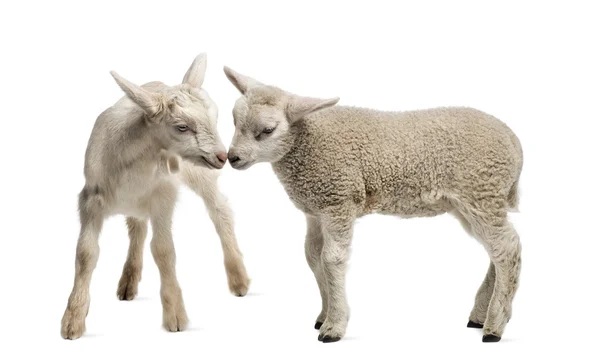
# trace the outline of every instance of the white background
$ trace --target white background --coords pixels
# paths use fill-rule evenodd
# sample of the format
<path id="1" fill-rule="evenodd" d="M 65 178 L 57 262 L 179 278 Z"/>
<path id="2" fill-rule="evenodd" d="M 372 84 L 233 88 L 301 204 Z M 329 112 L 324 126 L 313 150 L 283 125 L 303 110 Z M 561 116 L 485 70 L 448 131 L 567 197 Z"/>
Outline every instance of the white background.
<path id="1" fill-rule="evenodd" d="M 598 361 L 598 331 L 599 185 L 598 103 L 600 99 L 599 13 L 590 2 L 503 2 L 381 4 L 371 0 L 364 5 L 303 1 L 296 4 L 216 1 L 209 4 L 172 1 L 133 3 L 103 1 L 97 3 L 3 2 L 0 11 L 1 189 L 0 263 L 1 297 L 0 361 L 120 362 L 161 360 L 218 362 L 425 361 Z M 241 173 L 227 165 L 219 181 L 235 212 L 237 234 L 252 281 L 250 292 L 245 298 L 234 298 L 227 289 L 219 241 L 200 199 L 187 190 L 182 190 L 174 222 L 178 274 L 191 323 L 186 333 L 168 333 L 162 329 L 158 271 L 146 247 L 143 277 L 136 301 L 119 302 L 115 293 L 128 245 L 123 217 L 109 219 L 102 234 L 100 259 L 92 281 L 87 333 L 78 341 L 61 340 L 60 322 L 73 282 L 75 245 L 78 232 L 77 195 L 84 183 L 82 171 L 86 144 L 96 116 L 123 95 L 108 73 L 112 68 L 136 83 L 159 80 L 172 84 L 179 82 L 195 55 L 208 52 L 207 90 L 220 108 L 219 130 L 226 146 L 233 135 L 231 109 L 238 94 L 222 73 L 223 65 L 304 96 L 341 97 L 341 104 L 389 110 L 406 110 L 452 105 L 474 106 L 503 120 L 520 136 L 526 160 L 521 180 L 521 213 L 511 215 L 523 243 L 522 282 L 514 303 L 514 314 L 499 344 L 482 344 L 480 330 L 465 328 L 475 293 L 487 270 L 488 260 L 483 248 L 450 216 L 408 220 L 372 215 L 357 222 L 347 286 L 352 315 L 345 340 L 334 344 L 319 343 L 313 325 L 320 308 L 318 289 L 304 258 L 304 216 L 292 206 L 268 164 L 261 164 Z"/>

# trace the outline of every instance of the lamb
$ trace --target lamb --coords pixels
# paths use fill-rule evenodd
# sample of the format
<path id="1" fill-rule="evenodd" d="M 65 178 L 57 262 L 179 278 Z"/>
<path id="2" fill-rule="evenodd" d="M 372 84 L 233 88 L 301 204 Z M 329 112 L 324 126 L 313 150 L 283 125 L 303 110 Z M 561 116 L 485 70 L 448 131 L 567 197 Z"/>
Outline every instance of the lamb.
<path id="1" fill-rule="evenodd" d="M 259 82 L 225 67 L 225 74 L 242 95 L 236 102 L 233 110 L 235 132 L 228 154 L 229 161 L 234 168 L 242 170 L 260 162 L 269 162 L 295 206 L 306 214 L 307 228 L 305 244 L 306 259 L 316 278 L 322 300 L 322 309 L 316 320 L 315 328 L 320 330 L 318 340 L 325 342 L 336 342 L 344 336 L 349 317 L 345 291 L 345 275 L 354 222 L 359 217 L 373 213 L 412 217 L 433 216 L 448 212 L 456 216 L 468 232 L 483 244 L 491 260 L 488 272 L 476 296 L 467 327 L 483 328 L 483 342 L 498 342 L 512 313 L 512 301 L 517 288 L 521 261 L 519 236 L 507 218 L 508 209 L 517 207 L 518 182 L 523 162 L 521 145 L 514 133 L 503 123 L 492 116 L 471 108 L 442 108 L 405 112 L 388 112 L 336 105 L 338 98 L 326 99 L 302 97 Z"/>
<path id="2" fill-rule="evenodd" d="M 77 339 L 83 334 L 90 301 L 89 288 L 92 273 L 97 263 L 99 252 L 98 239 L 104 220 L 109 216 L 117 214 L 125 215 L 130 239 L 129 251 L 118 286 L 117 295 L 120 300 L 131 300 L 136 296 L 141 274 L 144 242 L 149 218 L 152 225 L 151 251 L 160 272 L 164 327 L 172 332 L 185 330 L 188 320 L 175 270 L 175 254 L 171 231 L 171 223 L 179 185 L 183 183 L 203 198 L 216 230 L 221 240 L 229 288 L 236 296 L 243 296 L 248 292 L 249 281 L 235 235 L 232 216 L 229 206 L 217 186 L 218 171 L 227 161 L 226 150 L 217 133 L 217 107 L 202 87 L 206 68 L 206 55 L 201 53 L 193 62 L 180 85 L 170 87 L 160 82 L 152 82 L 139 87 L 111 71 L 117 83 L 126 95 L 99 116 L 90 137 L 85 158 L 85 185 L 79 196 L 81 229 L 76 251 L 76 266 L 74 286 L 62 319 L 61 334 L 64 339 Z"/>

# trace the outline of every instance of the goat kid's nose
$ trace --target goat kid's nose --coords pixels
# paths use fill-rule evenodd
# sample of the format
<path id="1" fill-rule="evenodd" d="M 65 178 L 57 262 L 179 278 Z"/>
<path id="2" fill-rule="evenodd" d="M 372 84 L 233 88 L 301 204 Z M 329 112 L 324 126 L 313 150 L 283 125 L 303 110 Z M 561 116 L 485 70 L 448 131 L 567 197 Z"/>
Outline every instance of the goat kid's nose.
<path id="1" fill-rule="evenodd" d="M 241 159 L 237 156 L 230 155 L 229 158 L 230 163 L 232 164 L 240 160 Z"/>
<path id="2" fill-rule="evenodd" d="M 227 153 L 223 152 L 221 152 L 216 154 L 216 158 L 223 164 L 225 164 L 228 158 Z"/>

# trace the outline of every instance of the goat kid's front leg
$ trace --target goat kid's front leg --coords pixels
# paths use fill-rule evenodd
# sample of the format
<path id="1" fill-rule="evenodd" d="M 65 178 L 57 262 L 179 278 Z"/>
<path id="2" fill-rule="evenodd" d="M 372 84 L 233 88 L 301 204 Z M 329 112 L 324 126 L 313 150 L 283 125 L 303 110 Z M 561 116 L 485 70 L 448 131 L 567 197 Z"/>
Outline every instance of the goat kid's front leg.
<path id="1" fill-rule="evenodd" d="M 305 253 L 307 262 L 312 271 L 315 276 L 320 292 L 322 303 L 322 309 L 316 320 L 315 329 L 319 330 L 323 324 L 327 317 L 328 303 L 327 283 L 321 261 L 321 257 L 323 246 L 323 236 L 321 228 L 321 224 L 318 218 L 306 215 L 307 226 L 307 230 L 305 242 Z"/>
<path id="2" fill-rule="evenodd" d="M 243 257 L 237 242 L 234 227 L 233 214 L 226 199 L 218 189 L 216 174 L 209 174 L 213 172 L 200 171 L 197 167 L 186 165 L 183 171 L 183 181 L 204 200 L 207 209 L 216 231 L 220 238 L 224 257 L 224 263 L 226 271 L 229 289 L 236 296 L 245 296 L 249 290 L 250 281 L 243 261 Z"/>
<path id="3" fill-rule="evenodd" d="M 79 204 L 81 228 L 76 251 L 75 276 L 73 289 L 68 300 L 68 304 L 61 322 L 61 336 L 65 339 L 73 340 L 81 337 L 85 330 L 85 322 L 89 309 L 90 299 L 89 288 L 93 271 L 96 266 L 99 255 L 99 247 L 98 240 L 103 225 L 102 204 L 102 197 L 97 193 L 91 196 L 86 188 L 80 194 Z"/>
<path id="4" fill-rule="evenodd" d="M 139 281 L 141 280 L 141 274 L 143 262 L 143 253 L 144 243 L 147 235 L 148 221 L 130 217 L 126 218 L 130 243 L 127 259 L 124 265 L 122 275 L 118 284 L 117 295 L 120 300 L 133 300 L 137 294 Z"/>
<path id="5" fill-rule="evenodd" d="M 345 334 L 349 317 L 349 309 L 346 298 L 345 287 L 345 282 L 346 268 L 352 236 L 354 222 L 355 218 L 352 214 L 343 214 L 345 215 L 327 216 L 321 217 L 321 221 L 323 237 L 323 247 L 321 255 L 321 262 L 327 287 L 328 306 L 326 319 L 320 329 L 319 340 L 326 343 L 339 341 Z"/>
<path id="6" fill-rule="evenodd" d="M 167 199 L 155 204 L 152 211 L 151 220 L 153 235 L 151 242 L 151 251 L 159 270 L 161 281 L 161 288 L 160 292 L 163 309 L 163 325 L 167 330 L 172 332 L 183 331 L 187 327 L 188 319 L 183 301 L 181 289 L 177 280 L 175 268 L 176 258 L 171 229 L 173 209 L 175 204 L 174 191 L 170 190 L 160 193 Z"/>
<path id="7" fill-rule="evenodd" d="M 243 257 L 238 245 L 235 234 L 232 212 L 223 195 L 217 190 L 215 185 L 214 192 L 204 196 L 205 204 L 206 205 L 211 219 L 220 238 L 224 257 L 224 263 L 226 271 L 229 289 L 235 296 L 241 297 L 246 295 L 249 289 L 250 281 L 243 261 Z"/>

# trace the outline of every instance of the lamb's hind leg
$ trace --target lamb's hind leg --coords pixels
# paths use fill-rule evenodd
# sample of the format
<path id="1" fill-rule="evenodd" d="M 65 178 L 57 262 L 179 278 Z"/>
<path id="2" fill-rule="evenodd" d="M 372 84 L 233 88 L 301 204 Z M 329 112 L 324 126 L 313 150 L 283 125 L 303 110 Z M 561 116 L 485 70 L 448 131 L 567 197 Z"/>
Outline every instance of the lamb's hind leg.
<path id="1" fill-rule="evenodd" d="M 127 225 L 130 242 L 127 259 L 124 265 L 122 275 L 118 284 L 117 295 L 120 300 L 133 300 L 137 294 L 139 281 L 141 280 L 141 274 L 143 262 L 143 254 L 144 244 L 147 234 L 148 224 L 146 220 L 142 220 L 131 217 L 127 217 L 126 221 Z"/>
<path id="2" fill-rule="evenodd" d="M 199 168 L 186 165 L 183 170 L 183 180 L 189 188 L 198 194 L 204 201 L 210 217 L 220 238 L 224 257 L 224 263 L 226 271 L 229 289 L 235 296 L 245 296 L 248 292 L 250 281 L 248 277 L 241 253 L 236 239 L 232 212 L 228 204 L 226 199 L 218 189 L 216 174 L 210 171 L 198 170 Z"/>
<path id="3" fill-rule="evenodd" d="M 485 321 L 490 300 L 493 293 L 495 282 L 495 265 L 490 261 L 489 267 L 486 275 L 476 295 L 474 305 L 469 317 L 469 321 L 466 327 L 473 328 L 482 328 Z M 476 237 L 473 233 L 472 227 L 469 221 L 457 210 L 453 210 L 451 213 L 458 219 L 466 232 L 471 236 Z M 466 208 L 463 207 L 463 214 L 468 215 Z"/>
<path id="4" fill-rule="evenodd" d="M 166 185 L 156 191 L 151 210 L 151 220 L 153 235 L 151 242 L 151 251 L 160 273 L 161 283 L 161 298 L 163 309 L 163 324 L 166 329 L 173 332 L 182 331 L 187 327 L 188 320 L 184 305 L 180 286 L 177 280 L 175 268 L 176 259 L 171 229 L 172 223 L 172 216 L 175 203 L 176 193 L 175 187 L 171 185 Z"/>
<path id="5" fill-rule="evenodd" d="M 68 301 L 68 304 L 61 322 L 61 334 L 63 338 L 72 340 L 81 337 L 85 330 L 85 319 L 88 313 L 90 301 L 89 291 L 89 287 L 93 271 L 96 266 L 99 254 L 98 238 L 101 231 L 104 217 L 102 213 L 103 203 L 102 197 L 97 190 L 95 191 L 84 189 L 81 193 L 79 199 L 79 203 L 81 227 L 79 238 L 76 250 L 76 263 L 74 285 Z"/>
<path id="6" fill-rule="evenodd" d="M 485 322 L 490 301 L 494 290 L 495 282 L 495 266 L 491 261 L 485 278 L 477 292 L 474 305 L 469 317 L 469 321 L 466 327 L 473 328 L 482 328 Z"/>
<path id="7" fill-rule="evenodd" d="M 327 316 L 328 302 L 327 287 L 327 283 L 321 262 L 321 255 L 323 247 L 323 235 L 321 229 L 321 225 L 318 219 L 307 215 L 306 217 L 307 223 L 307 231 L 305 243 L 305 253 L 307 261 L 316 278 L 320 293 L 322 302 L 322 309 L 316 320 L 315 329 L 320 329 Z"/>
<path id="8" fill-rule="evenodd" d="M 499 341 L 503 333 L 505 327 L 512 314 L 512 302 L 517 289 L 521 263 L 521 247 L 519 237 L 511 224 L 506 219 L 502 225 L 498 226 L 486 226 L 482 235 L 485 235 L 488 241 L 488 252 L 492 261 L 495 265 L 496 275 L 494 291 L 491 297 L 486 318 L 484 325 L 484 331 L 483 342 L 492 342 Z"/>
<path id="9" fill-rule="evenodd" d="M 512 301 L 516 292 L 520 270 L 521 259 L 520 254 L 521 248 L 518 234 L 508 220 L 504 211 L 489 212 L 467 208 L 463 208 L 462 213 L 472 226 L 472 232 L 485 247 L 495 268 L 495 281 L 483 327 L 484 331 L 483 342 L 496 342 L 500 340 L 506 325 L 512 314 Z M 502 203 L 491 203 L 487 205 L 502 205 Z"/>

